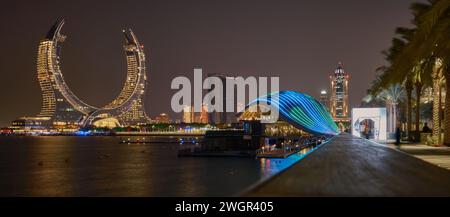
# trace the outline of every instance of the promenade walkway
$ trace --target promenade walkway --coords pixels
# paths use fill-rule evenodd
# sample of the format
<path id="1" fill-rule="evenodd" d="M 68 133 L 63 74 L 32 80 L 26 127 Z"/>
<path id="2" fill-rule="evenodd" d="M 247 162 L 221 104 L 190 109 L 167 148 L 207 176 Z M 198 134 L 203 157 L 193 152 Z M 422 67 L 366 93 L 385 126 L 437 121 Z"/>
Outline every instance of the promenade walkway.
<path id="1" fill-rule="evenodd" d="M 338 136 L 329 143 L 320 148 L 293 166 L 269 180 L 246 192 L 244 196 L 450 196 L 450 171 L 431 164 L 394 149 L 346 134 Z"/>
<path id="2" fill-rule="evenodd" d="M 393 144 L 386 144 L 387 146 L 401 151 L 428 162 L 446 169 L 450 170 L 450 147 L 434 147 L 422 144 L 403 144 L 399 147 L 398 147 Z"/>

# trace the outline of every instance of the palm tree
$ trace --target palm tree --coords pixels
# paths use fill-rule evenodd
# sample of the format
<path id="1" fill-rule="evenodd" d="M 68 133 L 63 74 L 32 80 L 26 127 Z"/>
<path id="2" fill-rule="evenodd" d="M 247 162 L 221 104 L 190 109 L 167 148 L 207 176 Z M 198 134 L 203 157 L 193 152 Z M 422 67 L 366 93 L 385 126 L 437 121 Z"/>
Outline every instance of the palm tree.
<path id="1" fill-rule="evenodd" d="M 408 132 L 411 132 L 411 93 L 414 87 L 416 91 L 416 132 L 415 138 L 419 139 L 420 109 L 420 98 L 422 87 L 425 85 L 431 84 L 434 65 L 436 64 L 435 58 L 442 58 L 444 74 L 446 78 L 446 89 L 448 89 L 450 82 L 449 62 L 450 58 L 450 46 L 448 38 L 450 34 L 450 15 L 449 11 L 450 5 L 450 1 L 446 0 L 429 0 L 428 3 L 416 3 L 412 4 L 411 9 L 414 15 L 413 23 L 416 27 L 412 29 L 398 28 L 396 33 L 401 36 L 399 45 L 397 49 L 390 49 L 390 55 L 388 61 L 390 64 L 382 77 L 386 81 L 380 82 L 385 89 L 387 84 L 397 83 L 403 81 L 404 83 L 407 96 L 407 110 Z M 444 133 L 446 136 L 445 143 L 450 145 L 450 127 L 446 127 Z M 446 109 L 445 122 L 446 126 L 450 126 L 450 109 Z M 446 103 L 446 108 L 450 108 L 450 103 Z M 446 99 L 450 98 L 446 94 Z M 393 39 L 398 41 L 400 39 Z"/>
<path id="2" fill-rule="evenodd" d="M 387 107 L 389 111 L 389 122 L 388 126 L 389 132 L 395 132 L 396 127 L 397 123 L 397 119 L 398 111 L 397 106 L 404 96 L 404 93 L 403 89 L 400 84 L 395 84 L 393 85 L 392 85 L 388 88 L 384 90 L 379 94 L 378 93 L 377 97 L 385 101 Z"/>
<path id="3" fill-rule="evenodd" d="M 412 139 L 412 97 L 413 85 L 410 76 L 408 76 L 405 80 L 405 87 L 407 98 L 407 105 L 406 103 L 407 109 L 406 108 L 407 112 L 406 118 L 407 122 L 407 132 L 408 140 L 411 141 Z"/>
<path id="4" fill-rule="evenodd" d="M 430 81 L 431 73 L 427 70 L 430 62 L 430 56 L 429 56 L 409 62 L 409 67 L 398 66 L 398 59 L 403 59 L 404 52 L 407 46 L 409 46 L 417 31 L 417 27 L 421 21 L 420 19 L 432 6 L 432 1 L 430 1 L 431 4 L 423 3 L 413 3 L 410 8 L 414 15 L 413 23 L 416 27 L 412 29 L 402 28 L 398 28 L 396 32 L 401 35 L 405 43 L 401 50 L 394 55 L 391 62 L 391 69 L 396 73 L 391 73 L 392 80 L 407 79 L 405 84 L 408 94 L 408 113 L 407 117 L 408 123 L 408 136 L 409 140 L 412 140 L 411 125 L 412 116 L 411 111 L 411 92 L 414 86 L 416 98 L 415 106 L 415 128 L 414 141 L 420 141 L 420 102 L 423 86 L 424 88 L 424 81 Z M 429 82 L 425 83 L 429 85 Z"/>
<path id="5" fill-rule="evenodd" d="M 441 102 L 441 93 L 442 71 L 442 59 L 436 58 L 435 63 L 433 69 L 432 77 L 433 81 L 433 113 L 432 117 L 433 119 L 432 134 L 432 138 L 433 144 L 438 145 L 442 144 L 441 143 L 441 120 L 440 113 L 442 100 Z"/>
<path id="6" fill-rule="evenodd" d="M 386 89 L 393 85 L 401 83 L 403 84 L 406 95 L 406 115 L 407 129 L 406 133 L 410 142 L 412 139 L 412 94 L 414 87 L 413 77 L 412 73 L 408 73 L 402 76 L 394 76 L 400 73 L 393 71 L 394 69 L 390 66 L 382 66 L 377 69 L 377 71 L 383 73 L 376 78 L 368 92 L 373 96 L 377 96 L 381 92 Z M 392 41 L 392 46 L 386 51 L 381 52 L 385 56 L 385 60 L 391 65 L 395 59 L 402 51 L 414 33 L 414 29 L 404 28 L 400 27 L 396 29 L 396 34 L 401 37 L 395 37 Z"/>
<path id="7" fill-rule="evenodd" d="M 418 24 L 413 36 L 409 42 L 401 52 L 401 54 L 396 58 L 393 64 L 398 71 L 403 71 L 412 69 L 417 63 L 425 59 L 430 59 L 430 57 L 438 58 L 442 60 L 442 75 L 444 76 L 446 85 L 446 90 L 450 89 L 450 40 L 447 39 L 450 34 L 450 1 L 446 0 L 435 0 L 429 2 L 431 3 L 429 9 L 425 12 L 418 15 L 416 19 Z M 444 144 L 450 146 L 450 94 L 446 94 L 444 121 Z"/>
<path id="8" fill-rule="evenodd" d="M 411 72 L 411 73 L 413 77 L 416 99 L 415 114 L 415 134 L 414 138 L 417 143 L 420 139 L 420 108 L 422 92 L 423 88 L 430 86 L 431 86 L 431 76 L 435 61 L 434 57 L 429 57 L 431 58 L 424 59 L 420 61 L 418 65 L 415 66 Z"/>

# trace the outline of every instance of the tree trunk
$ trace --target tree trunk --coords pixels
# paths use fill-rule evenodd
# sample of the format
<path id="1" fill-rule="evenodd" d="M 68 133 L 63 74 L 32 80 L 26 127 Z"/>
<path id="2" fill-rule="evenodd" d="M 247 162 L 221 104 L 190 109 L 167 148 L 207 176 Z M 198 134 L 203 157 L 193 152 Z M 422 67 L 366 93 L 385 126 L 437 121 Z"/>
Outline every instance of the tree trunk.
<path id="1" fill-rule="evenodd" d="M 406 118 L 407 124 L 407 133 L 408 141 L 411 141 L 412 139 L 412 101 L 412 91 L 413 89 L 411 83 L 407 81 L 405 87 L 407 95 L 407 106 L 406 104 L 407 110 L 407 114 Z"/>
<path id="2" fill-rule="evenodd" d="M 444 118 L 444 145 L 449 146 L 450 146 L 450 94 L 448 90 L 450 90 L 450 73 L 446 72 L 448 73 L 445 73 L 446 93 L 445 99 Z"/>
<path id="3" fill-rule="evenodd" d="M 441 131 L 442 127 L 442 123 L 443 119 L 442 121 L 443 116 L 442 111 L 443 113 L 442 108 L 442 92 L 443 90 L 442 85 L 440 80 L 439 83 L 440 81 L 439 86 L 439 131 L 438 144 L 442 144 Z"/>
<path id="4" fill-rule="evenodd" d="M 434 76 L 433 77 L 433 117 L 432 115 L 433 120 L 432 133 L 432 138 L 434 145 L 439 145 L 440 143 L 440 94 L 441 90 L 440 85 L 440 81 L 439 77 L 436 75 Z"/>
<path id="5" fill-rule="evenodd" d="M 392 104 L 388 99 L 386 102 L 387 113 L 388 119 L 388 132 L 390 133 L 394 133 L 393 127 L 393 123 Z"/>
<path id="6" fill-rule="evenodd" d="M 417 142 L 420 141 L 420 102 L 422 86 L 423 86 L 421 82 L 417 82 L 415 83 L 416 95 L 416 104 L 415 121 L 415 136 L 414 140 Z"/>
<path id="7" fill-rule="evenodd" d="M 393 103 L 393 132 L 395 133 L 397 125 L 397 103 Z"/>

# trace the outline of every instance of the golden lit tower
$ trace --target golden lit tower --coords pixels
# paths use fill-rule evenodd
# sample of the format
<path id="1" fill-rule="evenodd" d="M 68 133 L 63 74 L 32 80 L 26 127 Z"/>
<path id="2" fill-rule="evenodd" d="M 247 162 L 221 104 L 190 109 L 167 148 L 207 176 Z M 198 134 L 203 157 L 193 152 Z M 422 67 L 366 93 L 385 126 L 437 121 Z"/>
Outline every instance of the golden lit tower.
<path id="1" fill-rule="evenodd" d="M 349 122 L 349 108 L 348 87 L 349 77 L 348 73 L 344 71 L 341 63 L 340 62 L 334 73 L 334 74 L 330 76 L 330 107 L 329 105 L 330 112 L 333 118 L 337 122 Z"/>
<path id="2" fill-rule="evenodd" d="M 40 113 L 35 117 L 31 117 L 21 118 L 19 121 L 27 123 L 31 121 L 40 127 L 51 128 L 76 128 L 82 126 L 92 125 L 112 127 L 123 125 L 129 126 L 147 123 L 149 119 L 145 112 L 144 105 L 144 101 L 145 89 L 147 82 L 144 50 L 134 34 L 131 30 L 124 30 L 125 43 L 124 48 L 127 64 L 127 77 L 123 88 L 119 96 L 106 106 L 99 108 L 89 105 L 80 100 L 69 88 L 64 80 L 63 75 L 60 69 L 60 57 L 61 45 L 67 37 L 60 33 L 65 20 L 54 23 L 44 39 L 40 41 L 38 50 L 37 65 L 37 74 L 42 94 L 42 105 Z"/>
<path id="3" fill-rule="evenodd" d="M 82 118 L 91 112 L 92 112 L 98 109 L 85 103 L 75 96 L 68 87 L 63 78 L 60 68 L 60 59 L 61 43 L 67 38 L 59 32 L 64 24 L 63 20 L 55 23 L 49 31 L 44 39 L 40 41 L 38 49 L 37 66 L 37 74 L 42 93 L 42 106 L 38 117 L 44 117 L 48 119 L 47 123 L 43 124 L 48 127 L 53 126 L 58 126 L 63 128 L 69 126 L 78 126 Z"/>
<path id="4" fill-rule="evenodd" d="M 202 104 L 201 111 L 199 115 L 200 123 L 207 124 L 209 123 L 208 118 L 208 109 L 207 105 Z"/>
<path id="5" fill-rule="evenodd" d="M 124 86 L 118 97 L 107 105 L 89 114 L 89 116 L 83 121 L 83 125 L 97 125 L 95 126 L 109 125 L 113 123 L 116 125 L 123 125 L 127 126 L 144 124 L 148 122 L 149 120 L 144 107 L 144 98 L 147 81 L 145 59 L 144 46 L 140 44 L 132 30 L 123 30 L 125 42 L 124 48 L 127 64 L 127 74 Z"/>
<path id="6" fill-rule="evenodd" d="M 185 106 L 183 109 L 183 122 L 186 123 L 194 123 L 194 114 L 193 107 L 191 106 Z"/>

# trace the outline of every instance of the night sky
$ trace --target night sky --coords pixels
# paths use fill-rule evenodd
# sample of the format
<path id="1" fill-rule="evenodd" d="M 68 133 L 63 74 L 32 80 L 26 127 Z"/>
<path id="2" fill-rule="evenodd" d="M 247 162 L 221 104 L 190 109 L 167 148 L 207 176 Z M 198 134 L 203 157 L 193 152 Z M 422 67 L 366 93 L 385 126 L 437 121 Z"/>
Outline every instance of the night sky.
<path id="1" fill-rule="evenodd" d="M 204 73 L 223 73 L 232 76 L 280 76 L 280 88 L 305 92 L 317 97 L 322 89 L 328 89 L 328 78 L 339 62 L 343 62 L 344 68 L 350 75 L 350 104 L 357 107 L 376 73 L 374 69 L 384 63 L 381 51 L 388 48 L 396 26 L 408 26 L 412 17 L 408 7 L 414 0 L 382 0 L 254 1 L 247 0 L 235 1 L 172 1 L 168 0 L 154 1 L 41 1 L 5 1 L 0 8 L 1 45 L 0 58 L 0 125 L 9 125 L 11 121 L 20 116 L 32 116 L 38 114 L 41 104 L 41 97 L 36 75 L 36 57 L 38 44 L 55 20 L 64 18 L 66 22 L 62 32 L 68 36 L 62 49 L 62 71 L 69 86 L 78 97 L 95 106 L 103 106 L 117 96 L 121 89 L 126 75 L 126 64 L 122 47 L 123 40 L 121 30 L 125 27 L 131 27 L 145 47 L 149 79 L 146 100 L 146 110 L 152 118 L 159 113 L 166 112 L 173 118 L 182 117 L 171 112 L 170 99 L 174 92 L 170 88 L 171 79 L 181 75 L 191 77 L 194 67 L 202 67 Z"/>

